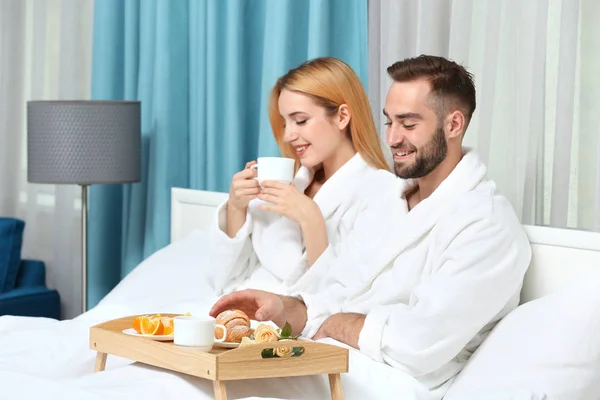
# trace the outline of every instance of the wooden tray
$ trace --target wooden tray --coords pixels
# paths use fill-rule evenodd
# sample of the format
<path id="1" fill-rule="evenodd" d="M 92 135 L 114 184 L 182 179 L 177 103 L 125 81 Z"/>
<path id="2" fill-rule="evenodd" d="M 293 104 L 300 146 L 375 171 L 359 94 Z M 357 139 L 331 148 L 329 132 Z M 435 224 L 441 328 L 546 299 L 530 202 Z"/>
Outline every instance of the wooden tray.
<path id="1" fill-rule="evenodd" d="M 111 354 L 154 366 L 203 378 L 213 381 L 214 395 L 216 400 L 227 400 L 225 381 L 234 380 L 328 374 L 333 400 L 343 400 L 343 394 L 340 373 L 348 372 L 348 349 L 336 346 L 304 340 L 295 341 L 293 347 L 304 347 L 304 353 L 298 357 L 275 358 L 262 358 L 262 349 L 290 347 L 290 342 L 282 342 L 262 343 L 235 349 L 226 349 L 215 347 L 208 352 L 177 346 L 172 342 L 160 342 L 147 338 L 132 336 L 121 332 L 131 327 L 135 315 L 98 324 L 90 328 L 90 349 L 98 351 L 94 372 L 105 370 L 107 354 Z M 162 314 L 170 317 L 177 316 L 172 314 Z"/>

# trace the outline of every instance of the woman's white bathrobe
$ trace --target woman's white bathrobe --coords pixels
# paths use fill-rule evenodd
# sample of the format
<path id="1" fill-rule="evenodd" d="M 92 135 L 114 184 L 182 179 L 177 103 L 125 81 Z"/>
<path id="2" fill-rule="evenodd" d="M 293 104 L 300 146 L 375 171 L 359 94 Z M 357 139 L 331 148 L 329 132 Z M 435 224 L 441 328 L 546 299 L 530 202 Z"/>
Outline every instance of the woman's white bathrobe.
<path id="1" fill-rule="evenodd" d="M 386 231 L 374 231 L 370 240 L 345 253 L 330 264 L 326 274 L 299 282 L 294 289 L 305 301 L 308 311 L 308 321 L 302 336 L 311 337 L 327 316 L 341 312 L 351 312 L 367 314 L 359 339 L 360 351 L 374 359 L 387 363 L 401 373 L 406 373 L 416 378 L 440 399 L 449 384 L 497 321 L 518 305 L 523 279 L 531 258 L 531 249 L 524 231 L 507 199 L 497 194 L 495 184 L 485 178 L 487 169 L 475 153 L 466 149 L 466 153 L 456 168 L 434 193 L 409 212 L 404 198 L 401 207 L 385 210 L 385 218 L 395 223 L 388 223 Z M 413 182 L 401 180 L 403 193 L 412 186 Z M 374 244 L 380 252 L 371 251 Z M 315 285 L 319 287 L 319 293 L 315 294 Z"/>
<path id="2" fill-rule="evenodd" d="M 302 234 L 298 224 L 275 213 L 258 209 L 261 200 L 256 199 L 250 202 L 246 221 L 233 239 L 225 233 L 226 215 L 226 201 L 218 208 L 216 220 L 210 229 L 210 246 L 209 265 L 212 270 L 213 286 L 217 294 L 248 288 L 261 289 L 279 293 L 287 293 L 287 287 L 302 277 L 309 268 Z M 399 200 L 399 179 L 391 172 L 377 169 L 367 164 L 358 153 L 325 182 L 314 198 L 324 217 L 330 246 L 318 261 L 322 268 L 354 246 L 357 238 L 386 228 L 387 221 L 386 210 L 391 207 L 397 207 Z M 313 179 L 313 171 L 301 166 L 294 179 L 294 184 L 302 193 Z M 347 268 L 353 269 L 350 263 Z"/>

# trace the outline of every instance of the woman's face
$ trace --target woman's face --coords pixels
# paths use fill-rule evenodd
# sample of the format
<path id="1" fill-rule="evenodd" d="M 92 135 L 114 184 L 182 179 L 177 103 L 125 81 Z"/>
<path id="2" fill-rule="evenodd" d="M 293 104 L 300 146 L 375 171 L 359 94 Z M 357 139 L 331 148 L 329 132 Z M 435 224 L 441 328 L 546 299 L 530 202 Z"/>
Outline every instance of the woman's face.
<path id="1" fill-rule="evenodd" d="M 350 120 L 350 116 L 345 105 L 343 111 L 341 107 L 333 116 L 328 116 L 326 109 L 316 104 L 308 96 L 283 89 L 279 97 L 278 104 L 280 113 L 284 120 L 284 141 L 294 147 L 302 165 L 311 168 L 336 157 L 336 152 L 347 142 L 351 142 L 345 130 Z"/>

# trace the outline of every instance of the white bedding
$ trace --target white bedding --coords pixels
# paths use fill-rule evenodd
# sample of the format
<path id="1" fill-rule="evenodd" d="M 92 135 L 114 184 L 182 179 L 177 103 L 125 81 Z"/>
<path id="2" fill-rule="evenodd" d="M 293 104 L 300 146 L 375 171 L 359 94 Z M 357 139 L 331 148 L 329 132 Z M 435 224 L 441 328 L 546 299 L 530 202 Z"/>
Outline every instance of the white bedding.
<path id="1" fill-rule="evenodd" d="M 128 399 L 138 395 L 146 400 L 179 398 L 194 399 L 213 399 L 212 383 L 202 379 L 158 369 L 113 356 L 108 357 L 105 372 L 92 374 L 96 353 L 88 349 L 89 327 L 101 321 L 139 313 L 178 313 L 207 314 L 217 297 L 205 286 L 207 269 L 204 265 L 206 234 L 201 231 L 195 231 L 187 237 L 161 250 L 143 262 L 94 308 L 73 320 L 63 321 L 6 316 L 0 318 L 0 386 L 3 398 L 22 399 L 39 398 L 52 399 Z M 416 380 L 390 367 L 372 360 L 351 349 L 350 373 L 342 375 L 345 399 L 385 399 L 430 400 L 430 395 Z M 329 386 L 326 376 L 284 378 L 227 383 L 228 398 L 241 398 L 320 399 L 329 398 Z"/>

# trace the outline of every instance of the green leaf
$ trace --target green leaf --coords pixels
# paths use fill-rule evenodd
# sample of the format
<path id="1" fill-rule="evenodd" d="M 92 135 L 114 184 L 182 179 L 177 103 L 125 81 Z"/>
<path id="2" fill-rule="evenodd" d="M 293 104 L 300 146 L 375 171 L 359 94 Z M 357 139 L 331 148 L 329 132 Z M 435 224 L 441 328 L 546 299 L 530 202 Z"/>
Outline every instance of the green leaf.
<path id="1" fill-rule="evenodd" d="M 265 348 L 267 349 L 263 349 L 261 353 L 262 358 L 273 358 L 277 357 L 275 353 L 273 348 Z"/>
<path id="2" fill-rule="evenodd" d="M 304 354 L 304 348 L 302 347 L 294 347 L 293 350 L 293 355 L 294 357 L 298 357 Z"/>
<path id="3" fill-rule="evenodd" d="M 281 338 L 289 338 L 292 332 L 292 328 L 290 324 L 286 321 L 286 322 L 281 332 Z"/>

